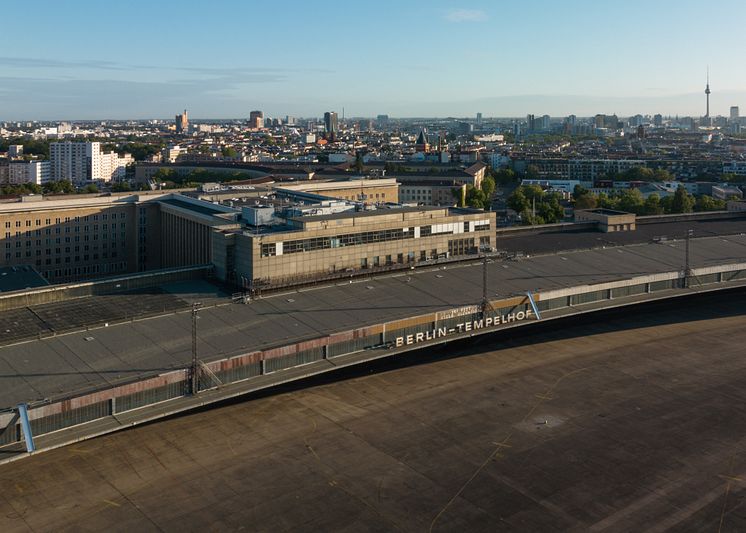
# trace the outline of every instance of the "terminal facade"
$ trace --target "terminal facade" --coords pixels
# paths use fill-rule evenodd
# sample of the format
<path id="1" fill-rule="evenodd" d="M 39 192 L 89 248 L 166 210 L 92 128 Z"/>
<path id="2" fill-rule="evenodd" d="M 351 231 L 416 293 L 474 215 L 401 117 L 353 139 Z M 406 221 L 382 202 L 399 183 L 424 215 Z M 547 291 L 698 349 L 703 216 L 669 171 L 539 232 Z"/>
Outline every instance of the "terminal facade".
<path id="1" fill-rule="evenodd" d="M 34 267 L 49 283 L 61 283 L 168 268 L 212 264 L 216 278 L 248 288 L 298 283 L 333 274 L 348 274 L 414 266 L 419 263 L 474 254 L 494 246 L 495 213 L 456 208 L 404 207 L 397 205 L 367 205 L 357 202 L 331 199 L 308 193 L 288 191 L 273 205 L 243 207 L 205 201 L 180 194 L 156 192 L 54 197 L 31 196 L 0 203 L 1 267 Z M 255 217 L 257 212 L 268 216 L 260 220 Z"/>

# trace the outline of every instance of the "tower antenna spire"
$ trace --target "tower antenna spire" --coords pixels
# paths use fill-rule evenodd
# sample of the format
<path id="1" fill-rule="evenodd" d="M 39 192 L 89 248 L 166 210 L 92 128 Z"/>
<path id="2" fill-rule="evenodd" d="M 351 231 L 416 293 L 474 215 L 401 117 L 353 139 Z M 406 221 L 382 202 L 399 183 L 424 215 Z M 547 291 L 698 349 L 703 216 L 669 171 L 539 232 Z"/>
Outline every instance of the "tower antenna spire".
<path id="1" fill-rule="evenodd" d="M 709 118 L 710 117 L 710 113 L 709 96 L 711 93 L 709 85 L 709 65 L 707 66 L 706 83 L 706 87 L 705 91 L 706 97 L 706 113 L 705 118 Z"/>

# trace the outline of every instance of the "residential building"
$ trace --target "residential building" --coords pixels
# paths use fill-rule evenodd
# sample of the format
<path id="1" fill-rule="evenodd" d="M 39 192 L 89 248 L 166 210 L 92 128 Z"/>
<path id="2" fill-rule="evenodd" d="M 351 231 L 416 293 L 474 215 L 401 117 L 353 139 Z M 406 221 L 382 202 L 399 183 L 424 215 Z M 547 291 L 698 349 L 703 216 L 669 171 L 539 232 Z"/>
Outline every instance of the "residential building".
<path id="1" fill-rule="evenodd" d="M 337 113 L 332 111 L 333 112 L 324 112 L 324 130 L 328 138 L 334 139 L 338 133 L 338 117 Z"/>
<path id="2" fill-rule="evenodd" d="M 7 154 L 9 159 L 19 158 L 23 156 L 23 145 L 9 145 Z"/>
<path id="3" fill-rule="evenodd" d="M 175 116 L 175 124 L 176 132 L 183 134 L 188 133 L 189 124 L 188 119 L 188 114 L 186 109 L 184 109 L 183 114 L 179 114 Z"/>
<path id="4" fill-rule="evenodd" d="M 263 112 L 258 110 L 250 111 L 249 122 L 249 127 L 253 129 L 260 129 L 264 127 L 264 121 Z"/>
<path id="5" fill-rule="evenodd" d="M 89 182 L 100 181 L 106 182 L 124 179 L 127 165 L 133 163 L 134 159 L 128 154 L 120 156 L 115 152 L 101 152 L 100 142 L 66 142 L 50 143 L 50 159 L 51 169 L 50 176 L 51 180 L 69 180 L 76 185 L 82 185 Z"/>
<path id="6" fill-rule="evenodd" d="M 5 183 L 14 184 L 22 184 L 29 183 L 38 185 L 42 185 L 50 181 L 50 161 L 27 161 L 19 160 L 17 161 L 10 161 L 8 169 L 8 174 Z"/>

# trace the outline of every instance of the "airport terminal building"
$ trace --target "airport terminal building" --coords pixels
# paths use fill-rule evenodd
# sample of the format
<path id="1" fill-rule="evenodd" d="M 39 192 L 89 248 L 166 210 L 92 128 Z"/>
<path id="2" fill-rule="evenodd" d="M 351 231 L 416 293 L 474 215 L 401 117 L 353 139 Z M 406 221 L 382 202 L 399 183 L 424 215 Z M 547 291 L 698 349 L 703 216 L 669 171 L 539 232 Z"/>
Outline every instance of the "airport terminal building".
<path id="1" fill-rule="evenodd" d="M 267 224 L 253 224 L 240 231 L 224 232 L 222 241 L 225 252 L 216 250 L 215 256 L 235 257 L 234 264 L 225 264 L 225 277 L 230 278 L 231 266 L 242 287 L 249 288 L 299 283 L 315 278 L 413 266 L 419 263 L 474 254 L 491 248 L 494 244 L 495 213 L 461 209 L 429 207 L 403 207 L 373 210 L 347 210 L 335 213 L 311 215 L 282 214 L 268 207 L 246 208 L 248 220 L 256 222 L 263 212 L 275 222 Z M 216 249 L 222 245 L 219 236 L 215 241 Z M 216 270 L 221 270 L 222 265 L 216 264 Z"/>
<path id="2" fill-rule="evenodd" d="M 177 193 L 160 192 L 58 197 L 32 196 L 0 203 L 1 266 L 33 268 L 52 284 L 162 269 L 212 264 L 216 278 L 248 289 L 304 283 L 315 279 L 413 266 L 418 263 L 473 254 L 494 245 L 495 213 L 453 208 L 403 207 L 397 204 L 370 205 L 295 191 L 278 191 L 259 206 L 255 198 L 244 204 L 208 202 Z"/>

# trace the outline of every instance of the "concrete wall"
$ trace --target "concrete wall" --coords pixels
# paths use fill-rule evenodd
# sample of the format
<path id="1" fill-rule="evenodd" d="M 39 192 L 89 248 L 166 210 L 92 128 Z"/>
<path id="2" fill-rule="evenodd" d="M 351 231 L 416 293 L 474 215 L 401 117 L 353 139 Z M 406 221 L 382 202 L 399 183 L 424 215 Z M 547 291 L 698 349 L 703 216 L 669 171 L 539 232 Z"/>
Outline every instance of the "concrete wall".
<path id="1" fill-rule="evenodd" d="M 140 288 L 153 287 L 169 282 L 196 279 L 204 279 L 212 269 L 212 265 L 202 265 L 176 269 L 166 269 L 128 276 L 109 278 L 104 280 L 70 284 L 56 285 L 44 288 L 38 288 L 28 291 L 16 291 L 0 294 L 0 311 L 29 306 L 38 305 L 94 295 L 107 294 Z"/>

